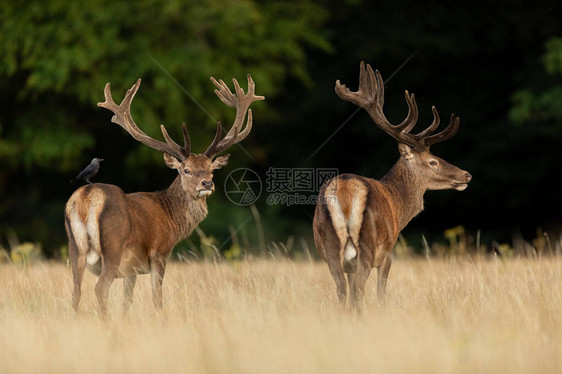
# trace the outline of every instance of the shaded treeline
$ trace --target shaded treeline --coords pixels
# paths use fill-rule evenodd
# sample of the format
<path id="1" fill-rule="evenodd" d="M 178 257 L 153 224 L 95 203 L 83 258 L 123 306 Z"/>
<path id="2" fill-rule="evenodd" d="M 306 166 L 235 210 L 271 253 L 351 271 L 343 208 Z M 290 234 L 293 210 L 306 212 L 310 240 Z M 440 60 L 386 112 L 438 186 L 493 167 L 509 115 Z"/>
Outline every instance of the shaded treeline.
<path id="1" fill-rule="evenodd" d="M 88 1 L 81 3 L 8 1 L 0 12 L 0 237 L 4 245 L 6 232 L 13 229 L 21 240 L 41 242 L 47 255 L 52 255 L 66 242 L 62 219 L 63 205 L 75 187 L 67 182 L 95 156 L 106 160 L 95 180 L 119 185 L 128 192 L 166 188 L 176 175 L 166 168 L 159 153 L 138 144 L 109 119 L 111 115 L 94 105 L 103 98 L 103 85 L 110 80 L 114 94 L 120 98 L 139 76 L 144 80 L 131 108 L 137 123 L 151 136 L 158 136 L 158 125 L 163 122 L 179 140 L 181 121 L 188 124 L 195 152 L 201 152 L 211 141 L 217 119 L 230 124 L 234 113 L 215 97 L 209 77 L 243 80 L 246 73 L 252 73 L 259 94 L 268 98 L 255 107 L 253 132 L 242 144 L 252 157 L 241 149 L 233 149 L 230 166 L 216 173 L 217 192 L 209 202 L 209 216 L 200 227 L 222 241 L 254 212 L 230 203 L 224 195 L 223 184 L 229 172 L 241 166 L 256 170 L 266 185 L 268 167 L 330 168 L 380 178 L 398 158 L 396 142 L 375 126 L 363 110 L 352 117 L 329 141 L 323 144 L 357 108 L 334 95 L 336 78 L 356 90 L 359 62 L 364 60 L 392 79 L 386 83 L 385 114 L 396 123 L 406 115 L 405 89 L 415 93 L 420 111 L 420 129 L 431 122 L 431 105 L 436 106 L 444 123 L 452 112 L 462 117 L 458 135 L 431 151 L 470 172 L 474 178 L 466 192 L 431 192 L 426 195 L 426 211 L 406 228 L 406 234 L 440 235 L 444 230 L 462 223 L 469 231 L 481 229 L 485 238 L 506 241 L 516 229 L 533 236 L 537 227 L 554 228 L 561 219 L 557 178 L 562 174 L 560 158 L 562 143 L 562 34 L 560 6 L 555 2 L 538 3 L 489 1 L 477 3 L 330 1 L 277 2 L 273 1 L 144 1 L 130 2 Z M 310 237 L 314 205 L 270 205 L 265 192 L 256 204 L 268 241 L 285 241 L 289 235 Z M 255 236 L 254 217 L 238 234 Z"/>

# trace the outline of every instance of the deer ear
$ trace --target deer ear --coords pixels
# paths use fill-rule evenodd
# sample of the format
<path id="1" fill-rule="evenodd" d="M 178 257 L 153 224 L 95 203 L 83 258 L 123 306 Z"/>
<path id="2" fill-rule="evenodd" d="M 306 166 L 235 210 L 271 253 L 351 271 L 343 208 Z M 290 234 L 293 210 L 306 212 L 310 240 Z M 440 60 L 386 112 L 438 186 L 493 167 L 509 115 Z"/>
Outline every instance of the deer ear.
<path id="1" fill-rule="evenodd" d="M 172 169 L 179 169 L 181 166 L 181 162 L 176 158 L 172 156 L 167 153 L 163 153 L 164 160 L 167 166 Z"/>
<path id="2" fill-rule="evenodd" d="M 407 160 L 411 160 L 414 157 L 413 148 L 406 144 L 399 142 L 398 145 L 399 151 L 402 157 Z"/>
<path id="3" fill-rule="evenodd" d="M 216 158 L 215 159 L 212 163 L 212 169 L 214 170 L 219 169 L 226 165 L 227 165 L 230 154 L 225 154 L 227 155 L 220 156 Z"/>

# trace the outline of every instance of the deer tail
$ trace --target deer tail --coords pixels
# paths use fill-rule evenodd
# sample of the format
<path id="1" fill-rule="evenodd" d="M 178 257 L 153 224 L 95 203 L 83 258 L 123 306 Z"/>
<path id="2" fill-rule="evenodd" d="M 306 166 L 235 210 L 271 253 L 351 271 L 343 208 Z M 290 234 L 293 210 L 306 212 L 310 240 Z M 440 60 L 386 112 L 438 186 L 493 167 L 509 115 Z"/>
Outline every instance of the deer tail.
<path id="1" fill-rule="evenodd" d="M 365 185 L 359 181 L 352 179 L 340 180 L 332 182 L 327 188 L 326 195 L 326 202 L 331 218 L 332 224 L 339 240 L 342 264 L 344 272 L 356 272 L 357 268 L 359 253 L 359 239 L 367 197 L 367 189 Z"/>

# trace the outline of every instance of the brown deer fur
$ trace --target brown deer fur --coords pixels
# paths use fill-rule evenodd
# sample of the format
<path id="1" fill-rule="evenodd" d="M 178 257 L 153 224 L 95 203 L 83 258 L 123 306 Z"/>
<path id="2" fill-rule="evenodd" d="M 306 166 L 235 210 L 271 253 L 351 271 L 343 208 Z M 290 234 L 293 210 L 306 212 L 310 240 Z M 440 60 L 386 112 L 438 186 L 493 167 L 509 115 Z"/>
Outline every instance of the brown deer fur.
<path id="1" fill-rule="evenodd" d="M 382 115 L 382 98 L 384 94 L 381 78 L 361 63 L 360 91 L 352 92 L 337 82 L 336 91 L 339 96 L 366 109 L 380 127 L 399 139 L 400 158 L 392 168 L 380 181 L 353 174 L 344 174 L 330 180 L 321 188 L 313 222 L 314 239 L 320 254 L 326 261 L 336 284 L 338 298 L 342 304 L 346 304 L 348 288 L 351 296 L 351 303 L 354 308 L 360 308 L 366 282 L 373 268 L 377 268 L 378 297 L 383 302 L 387 279 L 392 260 L 392 251 L 400 232 L 408 222 L 423 210 L 423 195 L 428 190 L 451 189 L 464 190 L 471 179 L 470 174 L 431 154 L 427 144 L 444 140 L 454 135 L 451 126 L 459 127 L 457 119 L 446 130 L 430 138 L 431 131 L 422 132 L 422 136 L 408 134 L 418 118 L 414 100 L 409 101 L 410 112 L 406 121 L 396 126 L 390 125 Z M 434 111 L 438 126 L 438 114 Z M 435 121 L 431 128 L 436 129 Z"/>
<path id="2" fill-rule="evenodd" d="M 217 95 L 228 105 L 237 107 L 237 118 L 228 134 L 221 140 L 222 128 L 219 123 L 215 139 L 204 154 L 191 154 L 187 129 L 183 125 L 185 146 L 181 147 L 171 140 L 162 126 L 162 130 L 166 143 L 148 137 L 134 123 L 130 114 L 130 103 L 140 84 L 140 79 L 128 93 L 120 106 L 112 101 L 109 84 L 106 88 L 106 102 L 100 104 L 116 114 L 111 120 L 124 128 L 136 139 L 149 146 L 162 152 L 167 166 L 178 171 L 178 175 L 168 189 L 158 192 L 141 192 L 125 194 L 122 189 L 114 185 L 98 183 L 84 186 L 75 191 L 66 204 L 65 213 L 65 226 L 69 240 L 69 251 L 73 272 L 73 308 L 77 310 L 81 295 L 81 282 L 86 267 L 99 277 L 95 290 L 102 315 L 107 316 L 107 299 L 110 286 L 115 278 L 124 278 L 124 313 L 130 307 L 137 275 L 151 273 L 153 301 L 156 308 L 162 308 L 162 283 L 166 266 L 166 259 L 175 245 L 181 240 L 190 235 L 193 230 L 207 215 L 207 198 L 214 190 L 213 171 L 227 164 L 229 155 L 213 157 L 217 154 L 246 137 L 251 128 L 252 122 L 251 112 L 248 108 L 251 102 L 264 99 L 254 95 L 254 83 L 248 75 L 249 88 L 246 96 L 235 81 L 236 95 L 232 94 L 223 82 L 213 81 L 218 89 Z M 247 111 L 248 120 L 244 131 L 240 132 Z"/>

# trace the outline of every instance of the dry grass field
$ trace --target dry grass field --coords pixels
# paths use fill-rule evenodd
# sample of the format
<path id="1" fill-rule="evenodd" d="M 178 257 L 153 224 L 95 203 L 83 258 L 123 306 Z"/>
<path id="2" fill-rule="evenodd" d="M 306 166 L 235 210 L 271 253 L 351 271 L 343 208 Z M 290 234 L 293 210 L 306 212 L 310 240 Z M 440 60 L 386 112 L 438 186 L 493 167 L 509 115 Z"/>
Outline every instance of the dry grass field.
<path id="1" fill-rule="evenodd" d="M 115 282 L 110 294 L 112 317 L 109 321 L 99 320 L 94 292 L 95 277 L 87 272 L 84 280 L 81 313 L 76 317 L 71 309 L 71 269 L 59 264 L 41 263 L 25 268 L 13 265 L 0 265 L 0 373 L 188 372 L 193 373 L 476 373 L 562 373 L 562 259 L 466 260 L 395 260 L 390 275 L 386 308 L 377 304 L 374 277 L 368 283 L 365 312 L 358 314 L 340 310 L 337 304 L 334 285 L 325 263 L 282 260 L 262 260 L 234 263 L 173 263 L 169 265 L 164 282 L 166 304 L 163 310 L 153 315 L 149 276 L 139 276 L 132 310 L 126 318 L 121 317 L 122 281 Z"/>

